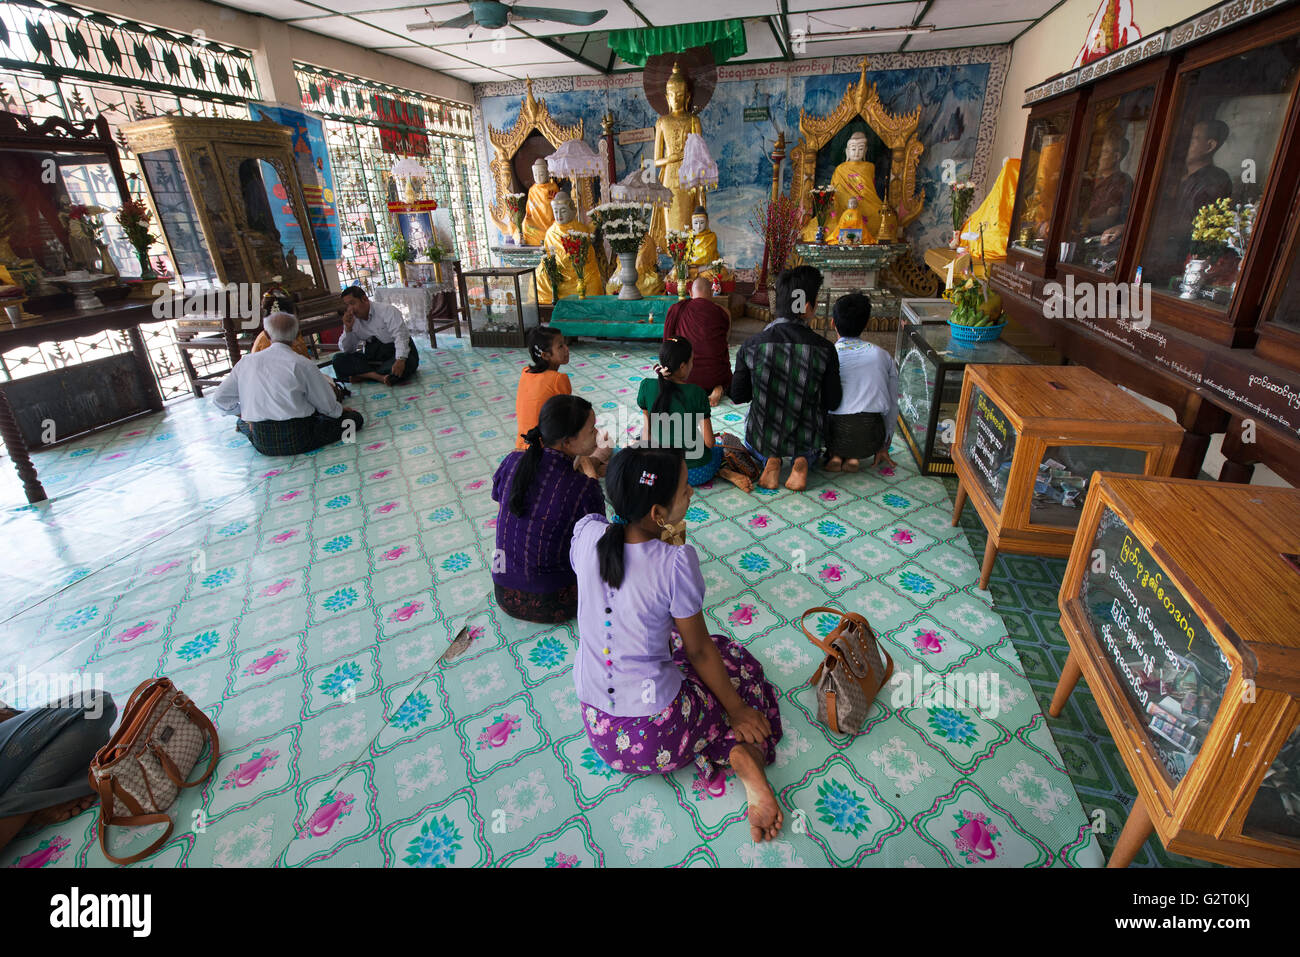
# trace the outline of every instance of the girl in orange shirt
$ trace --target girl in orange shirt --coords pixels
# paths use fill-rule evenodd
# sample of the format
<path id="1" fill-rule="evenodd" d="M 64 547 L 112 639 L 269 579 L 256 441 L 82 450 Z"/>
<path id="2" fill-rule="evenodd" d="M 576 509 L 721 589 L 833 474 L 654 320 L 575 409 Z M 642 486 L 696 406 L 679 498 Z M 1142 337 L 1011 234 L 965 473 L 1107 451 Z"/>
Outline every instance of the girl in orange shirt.
<path id="1" fill-rule="evenodd" d="M 527 337 L 527 346 L 532 365 L 522 371 L 517 389 L 516 408 L 517 450 L 525 450 L 528 446 L 523 436 L 538 425 L 542 406 L 551 396 L 573 394 L 569 376 L 557 370 L 569 361 L 569 348 L 562 333 L 547 326 L 538 326 L 530 330 Z"/>
<path id="2" fill-rule="evenodd" d="M 538 425 L 542 406 L 554 395 L 571 395 L 572 389 L 569 377 L 557 369 L 569 361 L 569 347 L 561 331 L 545 326 L 538 326 L 530 330 L 526 341 L 530 358 L 533 364 L 521 373 L 517 391 L 516 406 L 517 450 L 526 450 L 528 446 L 524 438 L 527 432 Z M 598 446 L 593 456 L 579 456 L 575 458 L 575 468 L 594 478 L 602 477 L 613 450 L 611 438 L 602 431 L 598 436 Z"/>

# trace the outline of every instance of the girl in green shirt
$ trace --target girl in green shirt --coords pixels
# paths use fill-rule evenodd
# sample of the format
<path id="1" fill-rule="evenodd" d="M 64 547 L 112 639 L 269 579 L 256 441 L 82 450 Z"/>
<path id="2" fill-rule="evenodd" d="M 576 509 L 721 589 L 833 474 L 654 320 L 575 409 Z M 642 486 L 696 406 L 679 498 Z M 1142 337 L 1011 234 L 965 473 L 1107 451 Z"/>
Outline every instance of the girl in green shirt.
<path id="1" fill-rule="evenodd" d="M 688 470 L 688 483 L 693 486 L 704 484 L 719 475 L 749 492 L 753 485 L 746 477 L 722 466 L 723 448 L 712 428 L 708 396 L 702 388 L 687 382 L 693 367 L 693 348 L 688 339 L 673 337 L 665 340 L 661 347 L 655 378 L 642 380 L 638 391 L 637 404 L 643 411 L 643 442 L 653 448 L 683 449 Z"/>

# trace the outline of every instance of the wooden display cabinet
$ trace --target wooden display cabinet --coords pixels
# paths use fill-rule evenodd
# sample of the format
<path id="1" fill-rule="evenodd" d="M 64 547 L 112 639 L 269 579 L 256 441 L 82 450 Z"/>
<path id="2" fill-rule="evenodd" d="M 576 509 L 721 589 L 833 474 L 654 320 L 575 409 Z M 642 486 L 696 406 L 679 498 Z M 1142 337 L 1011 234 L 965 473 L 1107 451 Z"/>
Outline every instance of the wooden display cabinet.
<path id="1" fill-rule="evenodd" d="M 1300 490 L 1105 474 L 1094 477 L 1060 593 L 1061 625 L 1071 647 L 1048 714 L 1057 717 L 1080 676 L 1085 677 L 1136 787 L 1136 799 L 1107 866 L 1126 867 L 1154 830 L 1169 851 L 1229 865 L 1300 866 L 1300 637 L 1293 626 L 1300 614 Z"/>
<path id="2" fill-rule="evenodd" d="M 1215 435 L 1222 435 L 1223 481 L 1245 482 L 1257 463 L 1266 464 L 1291 484 L 1300 484 L 1300 319 L 1294 304 L 1300 293 L 1300 219 L 1294 212 L 1300 182 L 1300 5 L 1226 1 L 1026 90 L 1026 148 L 1007 262 L 990 265 L 990 285 L 1002 298 L 1012 334 L 1028 334 L 1066 357 L 1169 408 L 1188 434 L 1175 474 L 1197 477 Z M 1058 134 L 1067 116 L 1077 118 L 1077 131 L 1067 138 L 1058 194 L 1047 225 L 1037 221 L 1028 238 L 1021 235 L 1033 188 L 1027 164 L 1046 118 L 1055 116 Z M 1221 200 L 1253 222 L 1248 238 L 1193 233 L 1197 215 Z M 1137 284 L 1151 287 L 1140 311 L 1111 284 Z M 1116 150 L 1122 153 L 1117 176 L 1110 165 Z"/>
<path id="3" fill-rule="evenodd" d="M 952 455 L 959 480 L 952 521 L 955 527 L 969 495 L 989 535 L 978 587 L 986 588 L 998 552 L 1003 549 L 1017 553 L 1064 557 L 1070 554 L 1088 486 L 1094 471 L 1111 471 L 1142 475 L 1169 475 L 1183 439 L 1183 429 L 1087 368 L 1079 366 L 986 365 L 966 365 Z"/>
<path id="4" fill-rule="evenodd" d="M 1010 226 L 1006 269 L 1031 273 L 1039 277 L 1050 276 L 1054 268 L 1064 221 L 1057 208 L 1064 205 L 1063 190 L 1073 175 L 1082 115 L 1081 95 L 1076 93 L 1058 98 L 1035 107 L 1030 113 L 1023 148 L 1018 185 Z"/>

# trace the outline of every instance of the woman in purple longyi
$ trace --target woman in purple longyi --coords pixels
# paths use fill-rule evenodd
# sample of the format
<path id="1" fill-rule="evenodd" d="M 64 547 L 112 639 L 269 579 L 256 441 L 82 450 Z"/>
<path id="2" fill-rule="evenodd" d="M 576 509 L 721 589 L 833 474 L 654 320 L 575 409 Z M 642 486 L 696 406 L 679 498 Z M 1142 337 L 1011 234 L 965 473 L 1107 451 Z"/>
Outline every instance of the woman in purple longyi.
<path id="1" fill-rule="evenodd" d="M 613 456 L 606 477 L 606 492 L 616 511 L 612 524 L 602 515 L 586 515 L 576 525 L 569 556 L 577 578 L 579 651 L 573 672 L 586 730 L 593 749 L 615 770 L 636 773 L 668 773 L 694 764 L 711 787 L 729 766 L 745 786 L 752 840 L 772 840 L 779 834 L 784 817 L 763 768 L 773 761 L 782 732 L 775 688 L 764 678 L 762 666 L 743 646 L 723 635 L 709 635 L 702 612 L 705 586 L 694 547 L 676 546 L 660 540 L 660 530 L 683 519 L 691 497 L 684 458 L 679 450 L 627 448 Z"/>

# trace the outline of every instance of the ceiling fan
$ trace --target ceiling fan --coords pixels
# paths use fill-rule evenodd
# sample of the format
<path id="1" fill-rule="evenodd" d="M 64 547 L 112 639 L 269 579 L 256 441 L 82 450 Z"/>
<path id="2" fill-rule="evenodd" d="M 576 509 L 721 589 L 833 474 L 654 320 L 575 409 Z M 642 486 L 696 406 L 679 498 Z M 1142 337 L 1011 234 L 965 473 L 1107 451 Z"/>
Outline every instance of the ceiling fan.
<path id="1" fill-rule="evenodd" d="M 408 25 L 407 29 L 413 31 L 435 29 L 456 29 L 475 26 L 490 29 L 504 28 L 509 22 L 520 20 L 532 20 L 551 21 L 579 26 L 591 26 L 606 15 L 607 10 L 579 11 L 521 5 L 508 6 L 499 0 L 471 0 L 469 13 L 441 23 L 430 20 Z"/>

